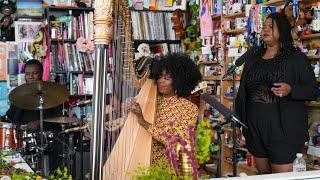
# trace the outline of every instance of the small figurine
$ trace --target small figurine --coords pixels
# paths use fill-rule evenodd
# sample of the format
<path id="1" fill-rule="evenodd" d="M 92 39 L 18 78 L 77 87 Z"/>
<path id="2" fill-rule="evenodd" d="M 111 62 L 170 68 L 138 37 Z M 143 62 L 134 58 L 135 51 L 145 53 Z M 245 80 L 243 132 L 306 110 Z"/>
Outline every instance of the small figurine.
<path id="1" fill-rule="evenodd" d="M 314 146 L 318 146 L 319 148 L 320 144 L 320 124 L 318 124 L 317 126 L 317 130 L 316 128 L 317 132 L 315 136 L 313 136 L 313 142 Z"/>
<path id="2" fill-rule="evenodd" d="M 136 55 L 135 59 L 138 59 L 144 57 L 150 57 L 151 55 L 150 47 L 149 44 L 143 43 L 141 43 L 138 47 L 137 49 L 138 53 L 136 53 Z"/>

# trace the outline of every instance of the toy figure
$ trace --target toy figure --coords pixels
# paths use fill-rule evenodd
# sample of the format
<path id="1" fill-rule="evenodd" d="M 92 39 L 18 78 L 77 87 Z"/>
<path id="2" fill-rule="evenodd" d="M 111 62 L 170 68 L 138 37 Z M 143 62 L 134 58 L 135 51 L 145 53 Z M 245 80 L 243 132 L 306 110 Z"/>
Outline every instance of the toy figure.
<path id="1" fill-rule="evenodd" d="M 317 130 L 316 128 L 317 132 L 315 136 L 313 136 L 313 142 L 314 146 L 320 146 L 320 124 L 318 124 L 317 126 Z"/>

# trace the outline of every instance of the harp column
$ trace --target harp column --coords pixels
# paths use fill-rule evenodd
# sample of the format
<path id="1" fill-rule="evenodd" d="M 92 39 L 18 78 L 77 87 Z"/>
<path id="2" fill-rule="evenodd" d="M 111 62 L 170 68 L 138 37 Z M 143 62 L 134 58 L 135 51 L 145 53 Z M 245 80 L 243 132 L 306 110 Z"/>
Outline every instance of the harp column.
<path id="1" fill-rule="evenodd" d="M 94 13 L 94 35 L 95 51 L 94 70 L 93 105 L 92 133 L 91 145 L 90 149 L 91 161 L 91 180 L 98 180 L 102 179 L 103 173 L 104 146 L 105 132 L 104 128 L 105 114 L 106 96 L 107 84 L 106 82 L 108 66 L 108 56 L 107 49 L 112 37 L 111 32 L 112 34 L 113 19 L 112 15 L 113 7 L 113 0 L 95 0 L 94 5 L 95 8 Z"/>

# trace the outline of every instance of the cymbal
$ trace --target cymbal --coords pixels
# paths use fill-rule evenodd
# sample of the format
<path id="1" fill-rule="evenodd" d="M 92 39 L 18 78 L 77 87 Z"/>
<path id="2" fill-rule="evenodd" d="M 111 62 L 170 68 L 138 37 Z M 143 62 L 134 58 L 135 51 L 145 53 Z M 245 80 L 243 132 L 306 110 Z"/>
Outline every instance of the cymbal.
<path id="1" fill-rule="evenodd" d="M 68 98 L 69 94 L 68 90 L 67 90 L 66 86 L 59 84 L 51 82 L 47 82 L 39 81 L 37 82 L 27 83 L 19 86 L 12 90 L 9 95 L 9 99 L 11 103 L 15 106 L 23 109 L 34 110 L 39 110 L 39 95 L 42 95 L 43 99 L 43 109 L 48 109 L 57 106 L 62 103 Z"/>
<path id="2" fill-rule="evenodd" d="M 45 122 L 56 123 L 62 124 L 75 123 L 80 123 L 79 119 L 72 117 L 61 116 L 61 117 L 50 118 L 42 120 Z"/>

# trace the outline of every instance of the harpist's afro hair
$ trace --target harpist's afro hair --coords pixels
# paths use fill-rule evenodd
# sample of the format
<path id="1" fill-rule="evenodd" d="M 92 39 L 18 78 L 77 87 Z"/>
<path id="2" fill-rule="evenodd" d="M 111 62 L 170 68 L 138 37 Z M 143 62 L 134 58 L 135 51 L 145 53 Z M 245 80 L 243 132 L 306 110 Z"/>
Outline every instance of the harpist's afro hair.
<path id="1" fill-rule="evenodd" d="M 191 92 L 197 85 L 201 79 L 202 77 L 200 72 L 198 68 L 194 62 L 187 56 L 182 54 L 175 53 L 173 54 L 168 54 L 157 59 L 153 61 L 151 68 L 151 78 L 156 81 L 159 79 L 162 74 L 163 71 L 167 71 L 165 72 L 169 74 L 173 80 L 172 85 L 173 83 L 173 89 L 179 97 L 186 97 L 190 96 Z"/>

